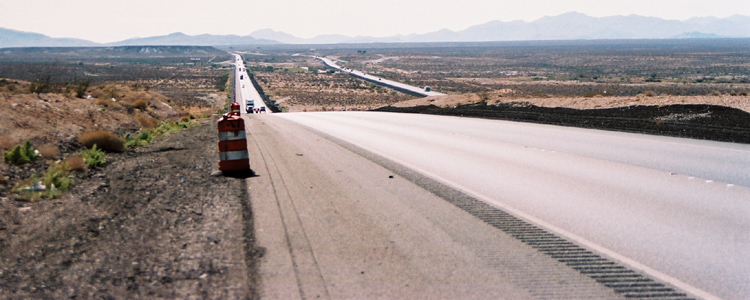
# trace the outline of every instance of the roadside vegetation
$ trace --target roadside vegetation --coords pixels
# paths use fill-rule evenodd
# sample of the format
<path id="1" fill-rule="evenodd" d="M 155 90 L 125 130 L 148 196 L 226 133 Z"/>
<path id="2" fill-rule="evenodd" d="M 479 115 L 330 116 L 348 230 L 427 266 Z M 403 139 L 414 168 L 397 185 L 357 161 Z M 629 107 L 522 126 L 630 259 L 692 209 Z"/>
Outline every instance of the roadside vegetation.
<path id="1" fill-rule="evenodd" d="M 163 47 L 156 52 L 142 51 L 140 46 L 103 49 L 74 48 L 58 49 L 14 49 L 0 54 L 0 150 L 3 156 L 0 168 L 0 197 L 20 197 L 26 200 L 57 197 L 64 191 L 106 165 L 109 155 L 116 155 L 138 146 L 147 145 L 165 133 L 207 122 L 213 105 L 215 112 L 225 106 L 231 80 L 231 65 L 221 63 L 232 59 L 228 54 L 209 47 Z M 118 52 L 117 57 L 111 55 L 111 51 Z"/>
<path id="2" fill-rule="evenodd" d="M 3 153 L 3 157 L 5 162 L 15 165 L 22 165 L 30 163 L 40 156 L 37 150 L 36 151 L 28 140 L 21 145 L 14 146 L 11 150 Z"/>
<path id="3" fill-rule="evenodd" d="M 87 149 L 70 154 L 63 160 L 49 160 L 45 163 L 50 166 L 40 175 L 35 172 L 28 178 L 16 183 L 11 190 L 26 200 L 33 201 L 44 198 L 51 199 L 61 196 L 64 192 L 73 186 L 75 174 L 97 169 L 107 166 L 107 153 L 119 153 L 131 148 L 148 145 L 167 133 L 184 129 L 201 123 L 188 117 L 184 117 L 180 120 L 167 120 L 152 128 L 145 128 L 136 134 L 127 133 L 121 138 L 111 132 L 101 130 L 82 133 L 76 140 Z M 41 157 L 45 157 L 28 140 L 21 145 L 17 145 L 3 154 L 5 162 L 17 166 L 28 164 Z M 59 154 L 59 150 L 50 145 L 46 152 L 50 153 L 49 159 Z"/>
<path id="4" fill-rule="evenodd" d="M 70 155 L 66 160 L 54 160 L 50 159 L 44 163 L 48 166 L 42 174 L 32 173 L 29 178 L 23 180 L 18 182 L 12 187 L 11 192 L 17 194 L 23 199 L 29 201 L 33 201 L 44 198 L 51 199 L 59 197 L 67 190 L 73 186 L 75 178 L 74 172 L 81 173 L 88 169 L 92 169 L 106 165 L 106 154 L 94 144 L 92 148 Z M 13 149 L 19 149 L 24 157 L 35 157 L 25 163 L 30 163 L 37 158 L 45 156 L 40 155 L 38 150 L 34 150 L 29 140 L 22 145 L 17 146 Z M 21 162 L 15 159 L 13 154 L 6 156 L 6 162 L 17 164 Z M 10 153 L 20 153 L 12 150 Z M 58 156 L 60 151 L 56 149 Z"/>

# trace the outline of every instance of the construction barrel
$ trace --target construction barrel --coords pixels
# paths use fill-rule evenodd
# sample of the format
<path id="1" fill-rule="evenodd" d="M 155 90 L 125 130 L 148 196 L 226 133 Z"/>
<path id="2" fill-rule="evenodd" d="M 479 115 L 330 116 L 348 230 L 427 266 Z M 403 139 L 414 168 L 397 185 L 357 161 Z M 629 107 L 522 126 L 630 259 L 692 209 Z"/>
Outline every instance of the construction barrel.
<path id="1" fill-rule="evenodd" d="M 219 135 L 219 170 L 223 172 L 231 172 L 248 171 L 250 170 L 244 119 L 240 116 L 239 109 L 239 104 L 235 102 L 231 107 L 231 111 L 226 113 L 219 118 L 217 122 L 217 127 Z"/>

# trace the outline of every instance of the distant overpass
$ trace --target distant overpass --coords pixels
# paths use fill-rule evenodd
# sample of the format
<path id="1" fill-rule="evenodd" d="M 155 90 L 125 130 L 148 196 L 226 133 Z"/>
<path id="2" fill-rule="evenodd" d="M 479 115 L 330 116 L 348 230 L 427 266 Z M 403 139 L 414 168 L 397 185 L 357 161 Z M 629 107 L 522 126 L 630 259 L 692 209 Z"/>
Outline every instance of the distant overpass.
<path id="1" fill-rule="evenodd" d="M 423 88 L 417 87 L 394 81 L 375 76 L 356 70 L 344 68 L 338 65 L 333 60 L 323 57 L 315 56 L 313 57 L 320 60 L 328 67 L 350 75 L 372 83 L 390 88 L 401 92 L 420 97 L 439 96 L 443 96 L 446 94 L 432 91 L 427 91 Z"/>

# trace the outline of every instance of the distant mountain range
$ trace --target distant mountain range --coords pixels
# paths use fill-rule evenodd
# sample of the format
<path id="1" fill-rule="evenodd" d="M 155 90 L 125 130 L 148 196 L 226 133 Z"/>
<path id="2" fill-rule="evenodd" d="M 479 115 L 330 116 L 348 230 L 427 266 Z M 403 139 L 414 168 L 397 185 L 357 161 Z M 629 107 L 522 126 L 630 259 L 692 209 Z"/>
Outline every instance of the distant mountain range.
<path id="1" fill-rule="evenodd" d="M 167 35 L 143 38 L 134 38 L 118 42 L 106 44 L 108 46 L 120 46 L 143 45 L 166 45 L 177 46 L 181 45 L 200 46 L 240 45 L 271 44 L 278 44 L 279 42 L 271 40 L 258 39 L 251 36 L 223 35 L 215 35 L 205 34 L 192 36 L 178 32 Z"/>
<path id="2" fill-rule="evenodd" d="M 93 42 L 80 39 L 64 38 L 52 38 L 41 34 L 24 32 L 8 29 L 0 28 L 0 48 L 7 47 L 35 47 L 39 46 L 48 47 L 74 47 L 97 46 L 98 44 Z"/>
<path id="3" fill-rule="evenodd" d="M 517 21 L 506 22 L 500 21 L 493 21 L 478 25 L 459 31 L 453 31 L 446 29 L 424 34 L 399 35 L 387 37 L 372 37 L 362 36 L 352 37 L 341 35 L 322 35 L 307 39 L 299 38 L 287 33 L 266 29 L 256 31 L 247 36 L 207 34 L 192 36 L 181 33 L 173 33 L 168 35 L 143 38 L 135 38 L 113 43 L 101 44 L 79 39 L 53 38 L 37 33 L 29 33 L 0 28 L 0 47 L 62 47 L 85 46 L 162 45 L 224 46 L 229 45 L 293 44 L 377 43 L 455 42 L 507 41 L 520 40 L 566 40 L 589 39 L 670 39 L 693 38 L 750 38 L 750 17 L 738 15 L 725 18 L 706 17 L 692 18 L 685 21 L 671 20 L 633 15 L 596 18 L 579 13 L 572 12 L 552 17 L 544 17 L 533 22 Z"/>

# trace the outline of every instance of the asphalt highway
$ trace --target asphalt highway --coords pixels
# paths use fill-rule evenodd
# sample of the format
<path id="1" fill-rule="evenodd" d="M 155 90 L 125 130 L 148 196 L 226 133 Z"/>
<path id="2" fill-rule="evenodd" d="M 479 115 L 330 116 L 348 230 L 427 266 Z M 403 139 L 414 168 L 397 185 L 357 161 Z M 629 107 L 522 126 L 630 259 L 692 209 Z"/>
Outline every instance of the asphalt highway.
<path id="1" fill-rule="evenodd" d="M 258 266 L 260 294 L 265 299 L 624 299 L 622 295 L 526 244 L 459 208 L 397 173 L 314 132 L 290 121 L 281 114 L 246 115 L 250 164 L 257 176 L 247 178 L 247 193 L 251 203 L 256 246 L 264 250 Z"/>
<path id="2" fill-rule="evenodd" d="M 401 165 L 506 211 L 619 262 L 702 298 L 745 299 L 750 292 L 750 192 L 750 145 L 745 145 L 490 120 L 439 116 L 362 112 L 279 114 L 262 118 L 265 122 L 281 124 L 288 120 L 336 140 L 342 140 Z M 300 148 L 300 152 L 313 151 L 324 138 L 319 136 Z M 345 182 L 322 189 L 347 190 L 360 188 Z M 375 187 L 399 196 L 399 190 L 387 185 Z M 363 179 L 372 177 L 367 169 L 356 173 Z M 383 218 L 399 217 L 401 212 L 394 210 Z M 355 170 L 358 166 L 337 168 Z"/>
<path id="3" fill-rule="evenodd" d="M 349 75 L 380 85 L 388 87 L 411 94 L 424 97 L 433 96 L 444 96 L 445 94 L 433 91 L 429 91 L 425 90 L 425 87 L 417 87 L 391 80 L 365 73 L 366 72 L 341 67 L 332 60 L 328 58 L 314 56 L 323 62 L 327 67 L 332 68 Z"/>
<path id="4" fill-rule="evenodd" d="M 235 64 L 236 72 L 234 72 L 235 76 L 236 90 L 236 98 L 241 107 L 241 111 L 243 114 L 247 113 L 247 100 L 253 100 L 254 105 L 251 108 L 251 113 L 257 109 L 259 112 L 262 108 L 265 113 L 272 113 L 270 109 L 268 109 L 249 77 L 243 61 L 239 54 L 233 54 L 235 57 Z"/>

